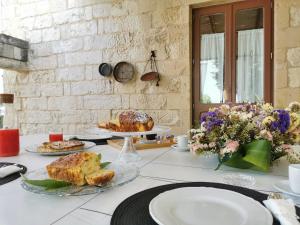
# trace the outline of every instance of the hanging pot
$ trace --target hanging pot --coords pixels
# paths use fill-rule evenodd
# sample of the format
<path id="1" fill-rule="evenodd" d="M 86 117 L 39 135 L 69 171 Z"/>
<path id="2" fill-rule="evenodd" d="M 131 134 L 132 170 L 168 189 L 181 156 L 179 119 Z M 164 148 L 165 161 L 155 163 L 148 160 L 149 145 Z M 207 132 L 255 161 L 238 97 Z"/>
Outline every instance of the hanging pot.
<path id="1" fill-rule="evenodd" d="M 101 63 L 98 69 L 98 70 L 100 74 L 100 75 L 105 76 L 110 76 L 112 72 L 112 66 L 110 64 L 106 63 Z"/>
<path id="2" fill-rule="evenodd" d="M 144 81 L 150 81 L 157 80 L 159 77 L 159 73 L 157 72 L 150 72 L 146 73 L 141 76 L 141 80 Z"/>
<path id="3" fill-rule="evenodd" d="M 150 66 L 152 71 L 144 74 L 141 76 L 141 80 L 144 81 L 152 81 L 156 80 L 157 81 L 156 86 L 159 86 L 160 76 L 158 72 L 157 66 L 155 57 L 156 59 L 155 51 L 151 51 L 151 55 L 149 60 L 147 62 L 144 71 L 144 73 L 146 69 L 148 64 L 150 63 Z"/>
<path id="4" fill-rule="evenodd" d="M 125 83 L 131 81 L 133 79 L 134 75 L 134 66 L 132 64 L 123 61 L 116 64 L 114 68 L 113 73 L 115 80 L 121 83 Z"/>

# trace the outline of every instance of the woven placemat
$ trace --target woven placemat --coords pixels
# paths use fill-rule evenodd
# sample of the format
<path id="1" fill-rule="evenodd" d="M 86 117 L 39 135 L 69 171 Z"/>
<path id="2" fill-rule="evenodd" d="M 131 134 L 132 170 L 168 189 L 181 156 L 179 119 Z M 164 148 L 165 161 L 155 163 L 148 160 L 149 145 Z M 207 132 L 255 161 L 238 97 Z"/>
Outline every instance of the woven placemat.
<path id="1" fill-rule="evenodd" d="M 86 141 L 92 142 L 96 144 L 97 145 L 106 145 L 108 144 L 107 140 L 117 140 L 121 138 L 119 137 L 113 137 L 105 139 L 82 139 L 75 137 L 71 138 L 70 140 Z"/>
<path id="2" fill-rule="evenodd" d="M 86 141 L 95 143 L 97 145 L 106 145 L 107 143 L 107 139 L 82 139 L 75 137 L 71 139 L 69 140 L 71 140 Z"/>
<path id="3" fill-rule="evenodd" d="M 0 168 L 3 167 L 11 165 L 15 165 L 21 168 L 22 168 L 22 170 L 18 172 L 11 174 L 3 178 L 0 178 L 0 185 L 2 185 L 12 181 L 20 177 L 20 173 L 25 174 L 27 170 L 28 169 L 24 166 L 20 164 L 11 163 L 7 162 L 0 162 Z"/>
<path id="4" fill-rule="evenodd" d="M 124 200 L 116 209 L 113 214 L 111 221 L 111 225 L 157 225 L 151 217 L 148 209 L 150 201 L 159 194 L 166 191 L 178 188 L 185 187 L 212 187 L 216 188 L 225 189 L 237 192 L 252 198 L 258 201 L 262 204 L 262 201 L 267 199 L 267 195 L 253 190 L 241 187 L 223 184 L 218 183 L 198 182 L 193 182 L 189 183 L 179 183 L 171 184 L 160 186 L 145 190 L 134 195 Z M 280 225 L 280 223 L 274 219 L 273 225 Z M 297 215 L 300 215 L 300 209 L 297 207 Z"/>

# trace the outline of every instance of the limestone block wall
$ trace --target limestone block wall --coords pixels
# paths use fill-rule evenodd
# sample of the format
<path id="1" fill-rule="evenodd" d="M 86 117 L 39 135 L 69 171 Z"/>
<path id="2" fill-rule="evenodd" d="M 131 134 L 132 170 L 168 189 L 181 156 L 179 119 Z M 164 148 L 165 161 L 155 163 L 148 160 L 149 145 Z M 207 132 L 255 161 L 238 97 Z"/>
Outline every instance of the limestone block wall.
<path id="1" fill-rule="evenodd" d="M 6 117 L 5 124 L 20 127 L 23 133 L 36 133 L 61 130 L 67 133 L 76 133 L 94 125 L 100 120 L 108 120 L 120 111 L 128 109 L 138 109 L 149 113 L 154 119 L 156 123 L 171 126 L 175 133 L 187 132 L 191 124 L 191 44 L 191 7 L 232 2 L 232 0 L 1 0 L 0 32 L 30 41 L 29 72 L 18 73 L 6 70 L 4 78 L 6 92 L 16 93 L 16 102 Z M 292 100 L 300 100 L 299 73 L 299 53 L 300 41 L 299 11 L 299 0 L 275 0 L 275 37 L 274 54 L 275 104 L 280 107 Z M 133 63 L 136 71 L 134 80 L 126 84 L 117 83 L 113 78 L 102 78 L 97 71 L 100 63 L 107 62 L 113 65 L 124 60 Z M 141 82 L 140 77 L 144 71 L 145 62 L 149 57 L 151 50 L 157 50 L 158 67 L 161 74 L 160 86 L 156 88 L 155 83 Z"/>
<path id="2" fill-rule="evenodd" d="M 4 72 L 5 91 L 15 93 L 16 97 L 16 103 L 14 109 L 10 109 L 5 121 L 8 126 L 18 124 L 23 133 L 43 133 L 52 130 L 62 130 L 66 133 L 76 133 L 94 125 L 101 120 L 108 120 L 121 110 L 136 109 L 142 110 L 150 114 L 157 124 L 171 126 L 175 132 L 185 132 L 190 126 L 190 94 L 189 25 L 189 8 L 183 1 L 109 0 L 6 0 L 1 2 L 1 14 L 2 32 L 29 41 L 30 45 L 29 66 L 29 72 L 17 73 L 10 71 Z M 117 83 L 112 77 L 104 78 L 98 72 L 99 63 L 106 62 L 114 65 L 120 61 L 128 61 L 134 65 L 136 71 L 134 80 L 126 84 Z M 143 74 L 145 64 L 150 55 L 150 50 L 157 50 L 158 67 L 161 74 L 160 86 L 156 88 L 155 83 L 141 82 L 139 77 Z"/>
<path id="3" fill-rule="evenodd" d="M 274 100 L 275 105 L 279 107 L 285 107 L 288 102 L 297 100 L 300 101 L 300 0 L 275 0 L 274 29 L 274 81 L 275 83 Z"/>

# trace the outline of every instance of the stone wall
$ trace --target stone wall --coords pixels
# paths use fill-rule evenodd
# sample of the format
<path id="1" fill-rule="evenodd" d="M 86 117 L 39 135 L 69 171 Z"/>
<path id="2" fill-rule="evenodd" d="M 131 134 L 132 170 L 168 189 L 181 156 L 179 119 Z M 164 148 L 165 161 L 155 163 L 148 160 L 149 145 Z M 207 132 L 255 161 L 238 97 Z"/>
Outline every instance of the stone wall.
<path id="1" fill-rule="evenodd" d="M 5 73 L 5 91 L 16 93 L 16 102 L 7 117 L 7 124 L 16 124 L 21 128 L 23 133 L 30 133 L 47 132 L 51 130 L 62 130 L 66 133 L 76 133 L 94 125 L 100 120 L 108 120 L 120 111 L 127 109 L 140 109 L 152 115 L 156 123 L 171 126 L 176 133 L 184 132 L 190 128 L 191 119 L 191 6 L 233 2 L 229 0 L 104 0 L 1 0 L 1 32 L 30 41 L 29 72 L 17 74 L 11 71 Z M 300 100 L 298 71 L 299 61 L 295 60 L 299 51 L 299 31 L 298 0 L 275 0 L 275 71 L 275 102 L 277 106 L 282 106 L 291 100 Z M 101 77 L 98 72 L 99 63 L 107 62 L 113 65 L 122 60 L 130 61 L 134 65 L 136 70 L 135 79 L 129 83 L 125 84 L 118 83 L 112 78 Z M 157 50 L 158 66 L 161 76 L 160 86 L 156 88 L 155 83 L 142 82 L 139 78 L 144 71 L 145 62 L 149 57 L 151 50 Z M 291 35 L 284 35 L 287 29 Z"/>
<path id="2" fill-rule="evenodd" d="M 297 100 L 300 101 L 300 0 L 275 0 L 274 30 L 275 33 L 274 38 L 274 78 L 275 86 L 274 97 L 274 102 L 277 107 L 285 107 L 288 102 Z"/>
<path id="3" fill-rule="evenodd" d="M 29 41 L 31 52 L 29 58 L 30 72 L 20 74 L 10 71 L 5 74 L 5 91 L 16 93 L 15 111 L 11 110 L 6 119 L 7 123 L 17 122 L 24 133 L 48 132 L 50 130 L 62 130 L 66 133 L 77 133 L 88 127 L 95 126 L 98 121 L 107 120 L 114 116 L 117 112 L 128 109 L 140 109 L 152 115 L 156 123 L 171 126 L 175 132 L 187 131 L 190 124 L 190 82 L 189 59 L 189 7 L 180 1 L 158 1 L 138 0 L 134 1 L 106 0 L 2 0 L 2 32 Z M 113 78 L 105 78 L 99 75 L 98 68 L 100 63 L 107 62 L 113 65 L 124 60 L 130 62 L 135 66 L 136 72 L 134 80 L 126 84 L 117 83 Z M 149 58 L 151 50 L 157 50 L 158 66 L 161 76 L 160 86 L 156 87 L 154 83 L 140 81 L 140 77 L 144 70 L 145 61 Z"/>

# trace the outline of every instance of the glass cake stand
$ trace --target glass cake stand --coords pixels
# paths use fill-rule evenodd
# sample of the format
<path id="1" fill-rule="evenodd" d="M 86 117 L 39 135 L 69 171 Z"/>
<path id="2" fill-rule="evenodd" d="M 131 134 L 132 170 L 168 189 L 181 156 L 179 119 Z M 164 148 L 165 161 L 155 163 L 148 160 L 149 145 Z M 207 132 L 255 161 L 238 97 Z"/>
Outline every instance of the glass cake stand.
<path id="1" fill-rule="evenodd" d="M 106 129 L 96 128 L 97 129 L 93 131 L 95 131 L 99 134 L 103 134 L 104 133 L 109 134 L 113 136 L 122 137 L 124 138 L 124 143 L 118 159 L 119 161 L 128 163 L 132 162 L 136 162 L 140 160 L 141 160 L 141 156 L 137 153 L 136 149 L 133 143 L 133 137 L 136 136 L 146 135 L 153 134 L 164 134 L 170 132 L 171 128 L 170 127 L 162 126 L 154 126 L 152 130 L 151 131 L 137 132 L 119 132 L 111 131 Z"/>

